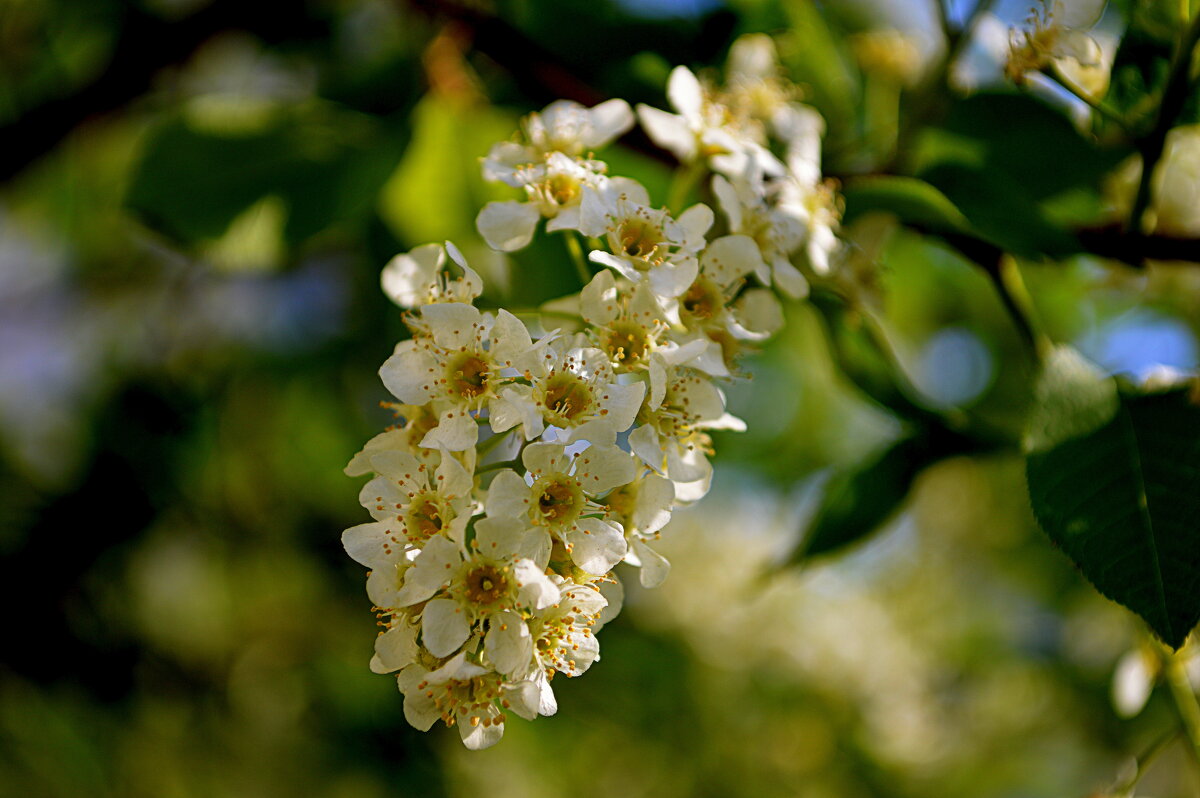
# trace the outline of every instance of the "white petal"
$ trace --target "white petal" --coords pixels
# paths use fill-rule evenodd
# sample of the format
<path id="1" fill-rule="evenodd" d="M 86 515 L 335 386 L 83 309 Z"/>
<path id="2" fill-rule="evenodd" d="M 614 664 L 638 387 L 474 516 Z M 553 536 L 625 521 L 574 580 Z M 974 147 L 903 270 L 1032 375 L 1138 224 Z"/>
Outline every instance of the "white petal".
<path id="1" fill-rule="evenodd" d="M 728 219 L 730 229 L 736 232 L 740 232 L 743 224 L 743 213 L 742 204 L 735 189 L 727 179 L 720 175 L 714 175 L 712 182 L 712 189 L 722 210 Z"/>
<path id="2" fill-rule="evenodd" d="M 629 436 L 628 441 L 632 451 L 649 466 L 660 473 L 665 469 L 665 454 L 657 432 L 654 428 L 648 425 L 643 425 L 634 430 Z"/>
<path id="3" fill-rule="evenodd" d="M 671 566 L 666 558 L 656 552 L 640 540 L 635 539 L 631 545 L 641 561 L 640 580 L 643 587 L 650 588 L 658 587 L 667 577 Z"/>
<path id="4" fill-rule="evenodd" d="M 515 516 L 498 516 L 492 515 L 477 522 L 475 526 L 476 535 L 474 543 L 476 550 L 485 557 L 501 561 L 513 558 L 519 550 L 528 527 L 527 523 Z"/>
<path id="5" fill-rule="evenodd" d="M 670 73 L 667 86 L 667 97 L 673 107 L 691 124 L 695 127 L 701 123 L 701 117 L 703 101 L 703 92 L 699 81 L 696 77 L 687 67 L 677 66 Z"/>
<path id="6" fill-rule="evenodd" d="M 739 279 L 763 267 L 763 260 L 758 246 L 752 238 L 744 235 L 727 235 L 712 241 L 704 251 L 701 260 L 702 271 L 721 286 L 727 286 Z"/>
<path id="7" fill-rule="evenodd" d="M 598 250 L 594 250 L 589 253 L 588 257 L 590 261 L 613 269 L 626 278 L 636 282 L 642 279 L 641 273 L 630 264 L 627 260 L 618 257 L 610 253 Z"/>
<path id="8" fill-rule="evenodd" d="M 378 522 L 362 524 L 345 530 L 342 535 L 343 547 L 352 559 L 369 568 L 379 568 L 395 562 L 404 547 L 397 542 L 395 534 L 389 530 L 387 524 Z"/>
<path id="9" fill-rule="evenodd" d="M 404 584 L 397 596 L 397 606 L 406 606 L 422 601 L 428 598 L 449 581 L 453 568 L 459 564 L 462 558 L 458 546 L 447 538 L 440 535 L 436 535 L 427 541 L 424 547 L 405 574 Z"/>
<path id="10" fill-rule="evenodd" d="M 1112 701 L 1117 714 L 1123 718 L 1130 718 L 1140 713 L 1147 702 L 1154 686 L 1154 678 L 1146 658 L 1140 650 L 1135 649 L 1126 653 L 1119 661 L 1113 676 L 1112 689 Z"/>
<path id="11" fill-rule="evenodd" d="M 419 650 L 416 640 L 417 630 L 412 624 L 400 621 L 375 639 L 375 655 L 371 662 L 371 670 L 377 673 L 388 673 L 402 669 L 416 661 Z"/>
<path id="12" fill-rule="evenodd" d="M 685 257 L 680 259 L 666 262 L 652 269 L 649 274 L 649 283 L 652 290 L 660 297 L 666 299 L 676 297 L 684 293 L 694 282 L 699 272 L 699 264 L 697 259 L 693 257 Z"/>
<path id="13" fill-rule="evenodd" d="M 484 646 L 486 654 L 498 673 L 508 676 L 522 676 L 530 673 L 534 651 L 533 640 L 527 625 L 521 617 L 512 611 L 502 611 L 489 618 L 489 630 L 485 637 Z"/>
<path id="14" fill-rule="evenodd" d="M 421 310 L 422 317 L 430 326 L 434 341 L 441 348 L 454 350 L 473 345 L 477 338 L 477 331 L 483 327 L 483 319 L 479 310 L 471 305 L 463 303 L 440 303 L 423 306 Z"/>
<path id="15" fill-rule="evenodd" d="M 489 246 L 496 250 L 508 252 L 522 249 L 531 242 L 541 215 L 535 204 L 513 201 L 493 202 L 488 203 L 479 213 L 476 220 L 476 228 Z"/>
<path id="16" fill-rule="evenodd" d="M 497 720 L 490 725 L 485 725 L 481 722 L 474 726 L 460 718 L 458 723 L 460 735 L 464 746 L 469 750 L 481 750 L 491 747 L 500 741 L 504 732 L 504 726 L 503 715 L 496 715 Z"/>
<path id="17" fill-rule="evenodd" d="M 632 515 L 632 524 L 637 531 L 648 534 L 657 532 L 669 522 L 675 498 L 675 486 L 670 480 L 653 473 L 644 476 L 638 489 L 637 502 Z"/>
<path id="18" fill-rule="evenodd" d="M 436 371 L 437 363 L 431 354 L 411 339 L 400 343 L 393 354 L 384 363 L 378 372 L 386 388 L 395 396 L 406 404 L 423 405 L 432 399 L 434 395 L 431 380 L 432 376 L 431 371 Z"/>
<path id="19" fill-rule="evenodd" d="M 530 559 L 522 559 L 515 566 L 513 572 L 519 586 L 519 597 L 522 604 L 537 610 L 542 610 L 558 603 L 561 598 L 561 591 L 545 574 L 543 568 Z M 542 531 L 543 536 L 549 544 L 549 537 Z"/>
<path id="20" fill-rule="evenodd" d="M 446 452 L 456 452 L 470 449 L 475 446 L 478 438 L 478 425 L 467 410 L 456 410 L 452 409 L 445 412 L 439 420 L 438 425 L 427 433 L 420 442 L 421 447 L 440 449 Z"/>
<path id="21" fill-rule="evenodd" d="M 473 480 L 472 476 L 455 457 L 443 453 L 437 472 L 436 488 L 439 492 L 448 497 L 460 498 L 469 496 L 473 486 Z"/>
<path id="22" fill-rule="evenodd" d="M 502 309 L 497 312 L 495 321 L 490 332 L 491 342 L 490 352 L 494 360 L 509 366 L 520 355 L 528 352 L 534 346 L 526 325 L 507 310 Z"/>
<path id="23" fill-rule="evenodd" d="M 696 157 L 697 147 L 696 135 L 684 117 L 645 105 L 639 104 L 637 108 L 638 118 L 644 130 L 654 143 L 674 154 L 682 162 L 690 162 Z"/>
<path id="24" fill-rule="evenodd" d="M 684 211 L 677 220 L 684 232 L 685 243 L 694 251 L 699 249 L 703 244 L 704 237 L 714 222 L 714 214 L 710 207 L 702 203 L 697 203 Z"/>
<path id="25" fill-rule="evenodd" d="M 602 582 L 598 586 L 598 590 L 607 603 L 597 619 L 596 624 L 592 628 L 593 633 L 599 632 L 602 627 L 616 617 L 620 612 L 623 606 L 624 596 L 624 587 L 616 573 L 610 575 L 610 579 Z"/>
<path id="26" fill-rule="evenodd" d="M 515 714 L 526 720 L 535 720 L 539 712 L 541 691 L 538 684 L 532 679 L 527 679 L 505 687 L 505 694 L 511 709 Z"/>
<path id="27" fill-rule="evenodd" d="M 618 294 L 612 272 L 606 270 L 598 272 L 589 283 L 582 289 L 580 307 L 583 318 L 590 324 L 601 327 L 619 316 L 620 309 L 617 303 Z"/>
<path id="28" fill-rule="evenodd" d="M 402 308 L 412 308 L 417 306 L 424 298 L 445 258 L 444 250 L 437 244 L 427 244 L 416 248 L 410 252 L 397 255 L 385 266 L 381 273 L 381 285 L 385 294 Z"/>
<path id="29" fill-rule="evenodd" d="M 617 563 L 623 559 L 627 548 L 623 533 L 616 527 L 600 518 L 581 518 L 565 537 L 571 546 L 571 558 L 576 565 L 587 573 L 598 575 L 606 573 Z"/>
<path id="30" fill-rule="evenodd" d="M 522 477 L 510 469 L 506 469 L 499 472 L 490 484 L 485 502 L 486 511 L 489 517 L 508 518 L 514 519 L 523 516 L 529 509 L 530 489 Z"/>
<path id="31" fill-rule="evenodd" d="M 455 601 L 448 599 L 433 599 L 426 604 L 422 613 L 422 640 L 426 649 L 436 657 L 446 657 L 456 652 L 470 635 L 470 625 L 464 613 Z"/>
<path id="32" fill-rule="evenodd" d="M 626 385 L 612 383 L 604 390 L 608 397 L 606 408 L 609 412 L 607 418 L 615 432 L 624 432 L 632 425 L 645 396 L 646 386 L 642 381 Z"/>
<path id="33" fill-rule="evenodd" d="M 600 148 L 631 129 L 634 123 L 633 111 L 624 99 L 611 99 L 595 106 L 588 111 L 592 129 L 582 142 L 585 148 Z"/>
<path id="34" fill-rule="evenodd" d="M 576 460 L 576 476 L 582 484 L 583 490 L 592 495 L 602 494 L 617 486 L 627 484 L 633 480 L 636 472 L 633 458 L 629 453 L 616 446 L 600 445 L 593 445 L 579 455 Z"/>
<path id="35" fill-rule="evenodd" d="M 528 471 L 536 476 L 547 473 L 567 473 L 570 467 L 570 458 L 565 454 L 563 445 L 556 443 L 540 442 L 531 444 L 526 448 L 522 455 L 522 461 Z"/>

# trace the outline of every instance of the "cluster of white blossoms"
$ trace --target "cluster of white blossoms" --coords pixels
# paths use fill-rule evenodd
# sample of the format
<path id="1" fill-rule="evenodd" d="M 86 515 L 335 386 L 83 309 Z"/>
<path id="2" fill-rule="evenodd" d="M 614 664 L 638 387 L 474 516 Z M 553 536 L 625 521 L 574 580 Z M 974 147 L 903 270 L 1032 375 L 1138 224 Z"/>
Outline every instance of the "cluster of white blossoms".
<path id="1" fill-rule="evenodd" d="M 476 219 L 479 232 L 494 249 L 511 252 L 530 243 L 542 218 L 547 232 L 588 241 L 595 275 L 567 303 L 577 319 L 568 329 L 547 329 L 548 313 L 529 326 L 508 310 L 480 311 L 481 280 L 452 243 L 426 245 L 395 257 L 382 272 L 383 289 L 404 311 L 411 337 L 400 342 L 379 371 L 400 423 L 370 441 L 345 469 L 352 476 L 374 474 L 359 497 L 374 521 L 347 529 L 342 539 L 349 556 L 370 569 L 366 587 L 382 627 L 370 667 L 377 673 L 396 673 L 408 722 L 425 731 L 439 719 L 458 727 L 467 748 L 484 748 L 500 740 L 508 710 L 528 720 L 557 711 L 551 678 L 580 675 L 600 657 L 596 633 L 621 608 L 622 588 L 613 570 L 621 561 L 640 568 L 640 583 L 651 588 L 664 580 L 670 565 L 653 547 L 676 506 L 703 498 L 712 479 L 710 430 L 745 428 L 727 409 L 720 383 L 739 374 L 739 356 L 780 329 L 784 315 L 773 288 L 797 298 L 808 285 L 793 256 L 814 276 L 829 271 L 837 217 L 833 193 L 820 176 L 821 117 L 791 100 L 768 37 L 747 37 L 735 46 L 725 89 L 709 90 L 682 66 L 671 75 L 670 98 L 679 115 L 641 106 L 637 115 L 651 137 L 680 156 L 686 174 L 709 168 L 724 222 L 704 203 L 681 210 L 654 207 L 644 186 L 614 175 L 592 153 L 635 125 L 635 112 L 621 99 L 589 108 L 562 100 L 527 118 L 517 139 L 495 145 L 483 162 L 484 177 L 521 191 L 520 199 L 487 204 Z"/>

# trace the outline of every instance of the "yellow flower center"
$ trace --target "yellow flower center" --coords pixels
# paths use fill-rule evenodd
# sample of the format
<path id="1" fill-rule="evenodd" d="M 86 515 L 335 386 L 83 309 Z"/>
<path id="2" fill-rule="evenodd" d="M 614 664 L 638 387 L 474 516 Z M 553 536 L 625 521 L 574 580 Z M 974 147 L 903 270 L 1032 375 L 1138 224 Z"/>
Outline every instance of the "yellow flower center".
<path id="1" fill-rule="evenodd" d="M 484 394 L 488 389 L 489 364 L 475 353 L 465 352 L 457 355 L 446 364 L 446 382 L 448 390 L 452 395 L 468 400 L 473 400 Z"/>

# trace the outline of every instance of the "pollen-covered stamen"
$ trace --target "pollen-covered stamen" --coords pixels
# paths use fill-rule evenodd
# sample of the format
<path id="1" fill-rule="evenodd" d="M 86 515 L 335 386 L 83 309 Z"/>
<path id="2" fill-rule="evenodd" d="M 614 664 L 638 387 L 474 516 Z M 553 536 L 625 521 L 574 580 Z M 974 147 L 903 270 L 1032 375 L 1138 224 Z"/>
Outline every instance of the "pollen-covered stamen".
<path id="1" fill-rule="evenodd" d="M 543 405 L 548 422 L 562 424 L 570 424 L 587 415 L 593 408 L 595 401 L 590 387 L 583 379 L 568 371 L 553 374 L 545 383 L 545 397 Z"/>
<path id="2" fill-rule="evenodd" d="M 643 261 L 653 261 L 660 248 L 666 249 L 661 229 L 646 219 L 636 217 L 621 222 L 615 233 L 616 238 L 619 244 L 619 251 L 623 255 Z"/>
<path id="3" fill-rule="evenodd" d="M 446 725 L 453 726 L 457 722 L 466 723 L 472 726 L 502 724 L 504 720 L 502 711 L 495 703 L 502 697 L 501 680 L 495 673 L 466 679 L 452 679 L 440 684 L 421 683 L 417 685 L 417 689 L 425 692 L 426 697 L 431 700 Z"/>
<path id="4" fill-rule="evenodd" d="M 446 384 L 448 392 L 461 399 L 472 400 L 478 398 L 488 390 L 488 381 L 490 366 L 488 362 L 473 352 L 462 352 L 457 354 L 448 361 L 446 367 Z"/>
<path id="5" fill-rule="evenodd" d="M 411 543 L 420 543 L 439 533 L 453 517 L 453 513 L 444 508 L 440 497 L 426 493 L 417 495 L 409 505 L 405 518 L 406 536 Z"/>
<path id="6" fill-rule="evenodd" d="M 694 319 L 705 321 L 713 318 L 723 309 L 725 302 L 725 297 L 722 291 L 708 278 L 700 276 L 685 293 L 681 302 L 683 311 Z"/>
<path id="7" fill-rule="evenodd" d="M 558 528 L 574 523 L 583 510 L 585 499 L 576 480 L 565 475 L 557 474 L 543 477 L 533 484 L 532 495 L 537 498 L 530 512 L 531 519 L 536 525 Z"/>
<path id="8" fill-rule="evenodd" d="M 465 577 L 466 593 L 467 599 L 476 605 L 491 605 L 509 593 L 510 583 L 506 570 L 490 565 L 482 565 L 469 571 Z"/>
<path id="9" fill-rule="evenodd" d="M 646 355 L 651 345 L 651 335 L 645 326 L 631 320 L 619 320 L 609 325 L 602 333 L 602 344 L 611 361 L 622 367 L 629 367 L 641 362 Z"/>

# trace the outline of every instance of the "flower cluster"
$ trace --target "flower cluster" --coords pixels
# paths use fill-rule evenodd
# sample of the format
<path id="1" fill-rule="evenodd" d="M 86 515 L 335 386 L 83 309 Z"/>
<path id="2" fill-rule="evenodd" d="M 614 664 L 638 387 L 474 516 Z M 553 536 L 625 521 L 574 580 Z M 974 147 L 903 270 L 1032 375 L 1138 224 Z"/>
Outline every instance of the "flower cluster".
<path id="1" fill-rule="evenodd" d="M 833 195 L 819 174 L 821 119 L 791 99 L 766 37 L 750 37 L 735 46 L 726 88 L 708 91 L 683 67 L 672 73 L 670 95 L 680 115 L 641 106 L 636 113 L 651 136 L 678 154 L 689 170 L 709 168 L 724 222 L 702 202 L 678 212 L 652 205 L 646 188 L 628 178 L 612 176 L 592 152 L 632 128 L 636 115 L 626 102 L 617 99 L 590 108 L 562 100 L 525 119 L 519 138 L 495 145 L 483 162 L 484 177 L 521 191 L 520 199 L 487 204 L 476 219 L 479 232 L 494 249 L 513 251 L 530 243 L 542 218 L 547 231 L 591 243 L 585 262 L 581 245 L 577 267 L 595 272 L 570 303 L 575 325 L 547 331 L 547 314 L 529 326 L 508 310 L 476 308 L 484 284 L 452 243 L 426 245 L 395 257 L 382 272 L 383 289 L 403 309 L 410 333 L 379 370 L 400 422 L 368 443 L 346 468 L 351 476 L 372 474 L 359 499 L 374 520 L 343 533 L 347 553 L 370 570 L 366 586 L 383 630 L 376 640 L 372 671 L 397 674 L 407 720 L 424 731 L 439 719 L 459 729 L 467 748 L 485 748 L 500 739 L 508 710 L 528 720 L 557 710 L 551 678 L 580 675 L 600 657 L 596 633 L 620 608 L 622 589 L 613 569 L 621 561 L 640 568 L 640 583 L 651 588 L 666 578 L 670 566 L 654 545 L 676 506 L 703 498 L 711 481 L 712 430 L 745 428 L 727 409 L 720 382 L 740 374 L 740 356 L 779 329 L 784 319 L 774 288 L 796 298 L 808 285 L 792 256 L 804 252 L 800 266 L 816 276 L 829 269 L 837 216 Z"/>

